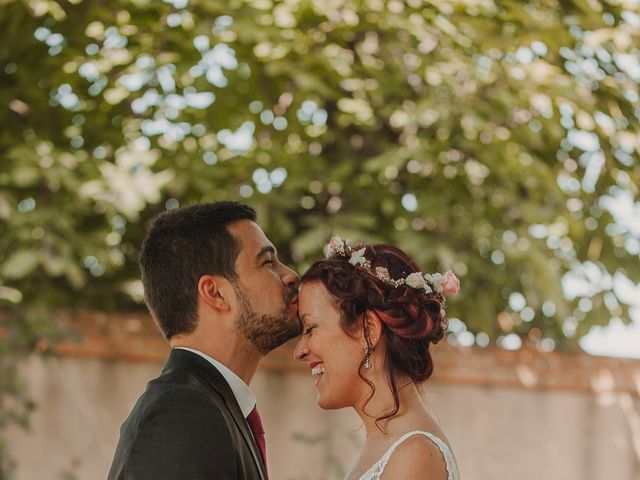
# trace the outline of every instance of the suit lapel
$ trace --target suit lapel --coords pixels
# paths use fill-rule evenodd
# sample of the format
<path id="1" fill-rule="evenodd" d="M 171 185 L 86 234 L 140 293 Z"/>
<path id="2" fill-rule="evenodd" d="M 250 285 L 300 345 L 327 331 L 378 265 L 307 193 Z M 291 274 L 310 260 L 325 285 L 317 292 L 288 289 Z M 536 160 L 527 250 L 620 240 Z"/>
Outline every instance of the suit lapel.
<path id="1" fill-rule="evenodd" d="M 163 371 L 183 368 L 190 371 L 199 377 L 223 398 L 226 406 L 238 428 L 241 432 L 257 466 L 262 480 L 266 480 L 266 472 L 257 446 L 250 429 L 235 397 L 227 382 L 217 369 L 208 361 L 198 355 L 188 351 L 179 349 L 173 349 L 166 363 Z"/>

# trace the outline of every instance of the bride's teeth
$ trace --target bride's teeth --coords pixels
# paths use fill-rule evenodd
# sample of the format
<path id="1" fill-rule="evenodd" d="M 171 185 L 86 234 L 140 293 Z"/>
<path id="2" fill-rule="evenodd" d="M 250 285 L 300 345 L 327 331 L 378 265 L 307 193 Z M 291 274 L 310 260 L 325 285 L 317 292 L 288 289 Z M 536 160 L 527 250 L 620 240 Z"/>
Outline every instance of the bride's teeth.
<path id="1" fill-rule="evenodd" d="M 311 374 L 314 376 L 316 376 L 324 373 L 325 369 L 324 366 L 317 366 L 312 369 Z"/>

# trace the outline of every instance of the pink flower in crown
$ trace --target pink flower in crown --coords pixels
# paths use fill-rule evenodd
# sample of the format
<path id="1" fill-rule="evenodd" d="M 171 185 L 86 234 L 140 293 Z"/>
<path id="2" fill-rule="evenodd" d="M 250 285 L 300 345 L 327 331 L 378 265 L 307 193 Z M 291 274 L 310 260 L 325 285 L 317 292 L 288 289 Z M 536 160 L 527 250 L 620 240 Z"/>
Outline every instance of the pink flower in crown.
<path id="1" fill-rule="evenodd" d="M 453 295 L 458 295 L 460 288 L 460 281 L 452 270 L 448 270 L 443 276 L 441 284 L 442 291 L 442 295 L 446 296 Z"/>
<path id="2" fill-rule="evenodd" d="M 333 236 L 330 241 L 328 245 L 328 251 L 327 256 L 329 257 L 335 255 L 344 254 L 346 245 L 344 241 L 341 237 L 337 236 Z"/>

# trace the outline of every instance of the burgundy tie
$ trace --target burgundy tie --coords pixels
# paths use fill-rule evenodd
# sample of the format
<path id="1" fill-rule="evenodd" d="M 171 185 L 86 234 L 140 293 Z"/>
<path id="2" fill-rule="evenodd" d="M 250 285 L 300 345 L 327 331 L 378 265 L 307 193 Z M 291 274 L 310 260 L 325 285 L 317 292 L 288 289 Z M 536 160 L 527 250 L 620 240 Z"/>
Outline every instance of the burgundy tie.
<path id="1" fill-rule="evenodd" d="M 262 424 L 258 411 L 256 406 L 249 414 L 246 419 L 249 426 L 258 445 L 265 469 L 265 475 L 267 471 L 266 450 L 265 433 Z"/>

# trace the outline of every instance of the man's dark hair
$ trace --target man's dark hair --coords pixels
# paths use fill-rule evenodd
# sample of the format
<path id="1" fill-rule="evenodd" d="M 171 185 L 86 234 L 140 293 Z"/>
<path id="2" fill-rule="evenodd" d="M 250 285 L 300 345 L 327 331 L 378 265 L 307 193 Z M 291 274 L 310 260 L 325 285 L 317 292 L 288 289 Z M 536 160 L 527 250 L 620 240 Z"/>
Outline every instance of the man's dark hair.
<path id="1" fill-rule="evenodd" d="M 176 334 L 192 332 L 197 326 L 198 282 L 203 275 L 219 275 L 232 280 L 238 279 L 234 263 L 243 245 L 228 232 L 227 226 L 236 221 L 245 219 L 255 221 L 257 212 L 252 208 L 239 202 L 223 201 L 214 203 L 198 204 L 165 212 L 155 219 L 143 242 L 139 260 L 146 304 L 167 340 Z"/>

